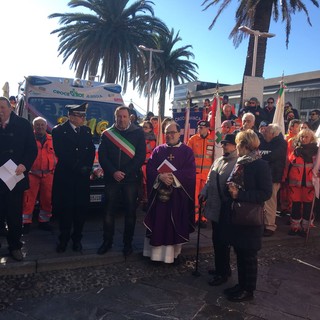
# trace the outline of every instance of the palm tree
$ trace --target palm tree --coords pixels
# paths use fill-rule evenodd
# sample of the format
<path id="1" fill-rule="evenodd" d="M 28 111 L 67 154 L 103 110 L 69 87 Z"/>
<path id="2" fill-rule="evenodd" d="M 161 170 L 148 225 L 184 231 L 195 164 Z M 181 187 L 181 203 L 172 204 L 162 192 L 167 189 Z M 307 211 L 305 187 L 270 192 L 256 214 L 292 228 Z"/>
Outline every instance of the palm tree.
<path id="1" fill-rule="evenodd" d="M 196 80 L 196 77 L 198 65 L 196 63 L 189 61 L 190 58 L 194 58 L 194 54 L 188 50 L 192 48 L 191 44 L 175 49 L 173 48 L 181 39 L 178 32 L 175 36 L 173 28 L 170 33 L 164 34 L 160 34 L 155 36 L 156 49 L 162 49 L 162 53 L 153 55 L 152 64 L 153 62 L 153 72 L 151 78 L 151 92 L 155 93 L 159 91 L 159 113 L 162 119 L 164 116 L 166 91 L 170 92 L 171 94 L 172 86 L 180 84 L 186 81 L 192 81 Z M 147 76 L 147 69 L 144 77 L 140 77 L 140 92 L 144 91 L 146 94 L 146 84 L 145 80 Z"/>
<path id="2" fill-rule="evenodd" d="M 288 47 L 291 28 L 291 18 L 294 13 L 303 11 L 306 15 L 309 25 L 311 25 L 308 11 L 304 2 L 306 1 L 296 0 L 241 0 L 235 15 L 236 23 L 228 38 L 232 38 L 236 48 L 242 42 L 243 37 L 247 35 L 242 32 L 239 32 L 238 29 L 241 25 L 245 25 L 254 30 L 258 30 L 262 32 L 269 32 L 271 19 L 277 22 L 279 18 L 279 14 L 281 11 L 282 19 L 286 24 L 286 46 Z M 263 76 L 264 67 L 267 44 L 267 39 L 265 38 L 259 37 L 258 43 L 256 69 L 256 76 L 261 77 Z M 206 7 L 203 9 L 206 10 L 211 6 L 221 4 L 216 15 L 209 28 L 210 30 L 214 26 L 222 11 L 230 4 L 232 0 L 206 0 L 201 4 Z M 253 58 L 254 37 L 250 37 L 244 75 L 251 75 Z M 314 6 L 319 7 L 319 0 L 310 0 Z"/>
<path id="3" fill-rule="evenodd" d="M 127 7 L 129 0 L 72 0 L 67 4 L 71 8 L 81 7 L 93 13 L 55 13 L 50 15 L 49 18 L 60 18 L 59 23 L 63 26 L 51 32 L 52 34 L 57 33 L 60 39 L 60 44 L 58 49 L 59 55 L 63 55 L 63 63 L 72 56 L 70 68 L 74 68 L 77 77 L 83 77 L 96 75 L 100 67 L 101 81 L 110 82 L 120 82 L 123 86 L 125 92 L 128 81 L 132 81 L 135 85 L 135 80 L 140 74 L 144 72 L 144 64 L 142 52 L 138 48 L 139 45 L 154 46 L 154 34 L 168 32 L 166 25 L 160 20 L 154 16 L 154 12 L 152 6 L 153 2 L 149 1 L 136 1 L 131 6 Z"/>

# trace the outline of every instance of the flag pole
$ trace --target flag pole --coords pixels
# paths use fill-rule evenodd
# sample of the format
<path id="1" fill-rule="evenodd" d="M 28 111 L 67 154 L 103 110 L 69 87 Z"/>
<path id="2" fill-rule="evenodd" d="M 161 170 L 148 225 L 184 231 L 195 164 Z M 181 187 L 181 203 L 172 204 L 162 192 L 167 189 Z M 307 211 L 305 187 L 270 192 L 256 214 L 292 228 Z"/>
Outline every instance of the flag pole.
<path id="1" fill-rule="evenodd" d="M 186 145 L 189 139 L 189 138 L 190 116 L 191 98 L 190 92 L 188 90 L 187 97 L 187 104 L 185 114 L 185 118 L 184 135 L 184 142 Z"/>

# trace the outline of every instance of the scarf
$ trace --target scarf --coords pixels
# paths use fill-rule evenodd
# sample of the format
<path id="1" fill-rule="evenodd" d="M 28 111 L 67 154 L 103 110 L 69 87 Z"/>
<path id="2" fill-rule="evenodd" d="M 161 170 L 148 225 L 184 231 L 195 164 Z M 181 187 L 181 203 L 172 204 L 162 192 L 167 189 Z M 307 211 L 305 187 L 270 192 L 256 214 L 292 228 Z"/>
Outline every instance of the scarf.
<path id="1" fill-rule="evenodd" d="M 261 156 L 258 150 L 254 150 L 247 154 L 238 158 L 235 166 L 230 176 L 227 181 L 227 183 L 230 182 L 234 183 L 239 189 L 243 189 L 244 191 L 244 165 L 248 163 L 250 163 L 256 160 L 261 158 Z"/>

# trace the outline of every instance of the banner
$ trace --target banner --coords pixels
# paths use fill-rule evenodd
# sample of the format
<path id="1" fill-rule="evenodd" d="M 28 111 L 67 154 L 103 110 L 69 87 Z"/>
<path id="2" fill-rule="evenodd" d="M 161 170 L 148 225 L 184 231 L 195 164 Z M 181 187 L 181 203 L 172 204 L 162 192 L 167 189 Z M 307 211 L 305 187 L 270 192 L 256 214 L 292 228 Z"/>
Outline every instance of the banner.
<path id="1" fill-rule="evenodd" d="M 193 135 L 197 132 L 197 122 L 201 120 L 202 120 L 202 111 L 190 111 L 189 118 L 189 134 L 187 134 L 187 140 Z M 185 125 L 186 115 L 185 111 L 181 112 L 173 112 L 173 120 L 178 123 L 181 129 L 181 141 L 185 141 L 184 136 L 184 131 Z"/>

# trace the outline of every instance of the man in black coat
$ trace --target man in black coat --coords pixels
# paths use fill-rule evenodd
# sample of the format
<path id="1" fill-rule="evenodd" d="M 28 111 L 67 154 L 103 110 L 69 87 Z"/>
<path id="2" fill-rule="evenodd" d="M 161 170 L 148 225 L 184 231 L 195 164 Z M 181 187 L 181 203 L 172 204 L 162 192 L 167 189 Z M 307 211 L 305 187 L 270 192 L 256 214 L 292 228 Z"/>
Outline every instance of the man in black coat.
<path id="1" fill-rule="evenodd" d="M 69 120 L 53 128 L 52 133 L 54 151 L 58 159 L 54 175 L 53 186 L 53 195 L 52 199 L 53 205 L 53 212 L 59 217 L 59 227 L 60 231 L 59 242 L 56 249 L 57 252 L 64 252 L 71 237 L 73 241 L 73 250 L 81 252 L 82 248 L 81 240 L 82 238 L 82 232 L 90 200 L 90 175 L 95 155 L 95 147 L 92 140 L 92 136 L 89 128 L 83 125 L 85 120 L 87 104 L 85 103 L 81 105 L 67 105 Z M 72 226 L 73 231 L 71 236 Z"/>
<path id="2" fill-rule="evenodd" d="M 102 133 L 101 140 L 99 147 L 99 161 L 104 172 L 106 200 L 106 206 L 103 229 L 103 242 L 98 250 L 97 254 L 104 254 L 112 247 L 113 241 L 115 222 L 115 206 L 119 193 L 121 192 L 125 210 L 125 221 L 123 241 L 124 245 L 123 252 L 125 256 L 132 254 L 132 242 L 135 228 L 138 191 L 141 181 L 141 167 L 145 160 L 146 152 L 146 148 L 144 134 L 141 128 L 130 122 L 130 109 L 124 106 L 119 106 L 115 112 L 115 124 L 111 127 Z"/>
<path id="3" fill-rule="evenodd" d="M 21 238 L 22 232 L 22 203 L 24 191 L 29 188 L 28 173 L 37 155 L 37 147 L 31 124 L 26 120 L 16 115 L 12 110 L 9 100 L 4 97 L 0 97 L 0 166 L 3 166 L 8 160 L 12 160 L 17 166 L 14 173 L 18 176 L 23 175 L 23 178 L 10 190 L 8 186 L 0 178 L 0 211 L 7 223 L 8 229 L 7 239 L 11 256 L 17 261 L 21 261 L 23 257 L 21 250 L 22 246 Z"/>
<path id="4" fill-rule="evenodd" d="M 279 190 L 282 179 L 283 173 L 285 167 L 287 150 L 287 143 L 284 138 L 281 132 L 281 128 L 276 124 L 269 124 L 265 129 L 263 133 L 264 140 L 261 141 L 260 150 L 263 159 L 267 161 L 271 170 L 272 180 L 272 186 L 273 186 L 271 198 L 265 202 L 265 213 L 264 226 L 265 224 L 264 236 L 272 236 L 274 233 L 277 227 L 275 223 L 276 218 L 277 204 L 277 194 Z"/>

